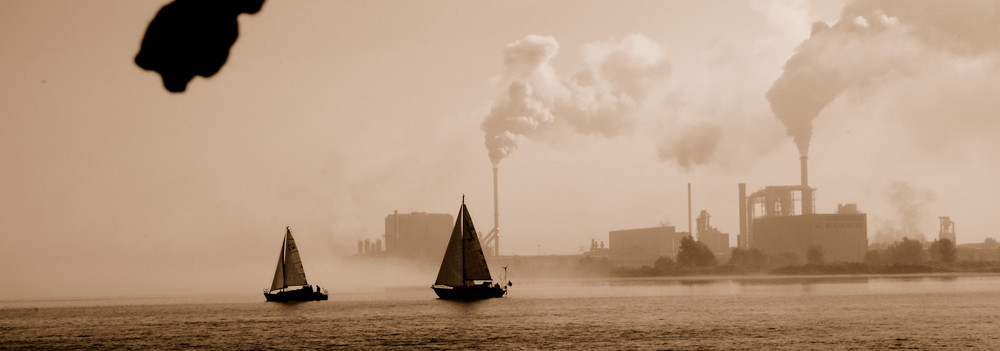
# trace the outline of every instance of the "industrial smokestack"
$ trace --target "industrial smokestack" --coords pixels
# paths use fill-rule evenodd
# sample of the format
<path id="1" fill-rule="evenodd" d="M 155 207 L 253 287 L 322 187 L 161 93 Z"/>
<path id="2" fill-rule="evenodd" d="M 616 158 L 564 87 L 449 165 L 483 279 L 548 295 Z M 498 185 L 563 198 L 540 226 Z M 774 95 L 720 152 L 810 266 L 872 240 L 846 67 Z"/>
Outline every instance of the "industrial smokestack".
<path id="1" fill-rule="evenodd" d="M 399 243 L 399 217 L 398 210 L 394 210 L 394 245 L 393 249 L 400 253 L 404 252 L 401 250 L 397 250 L 399 249 L 394 246 Z M 387 251 L 389 250 L 388 245 L 389 246 L 387 241 Z"/>
<path id="2" fill-rule="evenodd" d="M 800 171 L 802 192 L 802 214 L 805 215 L 812 214 L 813 210 L 813 198 L 812 190 L 808 184 L 808 157 L 804 155 L 800 157 Z"/>
<path id="3" fill-rule="evenodd" d="M 493 166 L 493 173 L 494 207 L 494 228 L 499 228 L 498 200 L 498 168 Z"/>
<path id="4" fill-rule="evenodd" d="M 496 237 L 494 243 L 494 255 L 499 255 L 499 223 L 498 200 L 498 167 L 493 167 L 494 209 L 494 226 L 493 230 Z"/>
<path id="5" fill-rule="evenodd" d="M 808 186 L 808 169 L 807 165 L 808 161 L 808 157 L 806 156 L 801 156 L 800 159 L 800 165 L 801 185 L 804 186 Z"/>
<path id="6" fill-rule="evenodd" d="M 498 200 L 498 178 L 497 176 L 498 170 L 495 165 L 493 168 L 494 204 L 494 226 L 491 231 L 481 238 L 482 242 L 486 244 L 484 252 L 495 257 L 499 255 L 499 223 Z"/>
<path id="7" fill-rule="evenodd" d="M 691 200 L 691 183 L 688 183 L 687 187 L 688 193 L 688 233 L 693 239 L 694 237 L 692 229 L 692 221 Z"/>
<path id="8" fill-rule="evenodd" d="M 746 183 L 738 183 L 739 195 L 739 226 L 738 247 L 744 249 L 748 248 L 747 235 L 747 221 L 746 198 Z"/>

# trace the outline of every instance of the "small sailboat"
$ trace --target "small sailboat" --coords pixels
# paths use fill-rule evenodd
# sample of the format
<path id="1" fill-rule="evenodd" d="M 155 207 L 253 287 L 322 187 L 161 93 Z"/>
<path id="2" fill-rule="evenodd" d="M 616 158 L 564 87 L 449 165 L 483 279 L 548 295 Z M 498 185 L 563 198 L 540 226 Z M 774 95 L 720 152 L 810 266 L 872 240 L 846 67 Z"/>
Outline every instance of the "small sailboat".
<path id="1" fill-rule="evenodd" d="M 494 284 L 476 231 L 464 201 L 464 195 L 462 204 L 435 283 L 432 287 L 436 294 L 442 299 L 480 299 L 500 297 L 504 295 L 510 283 L 502 284 Z"/>
<path id="2" fill-rule="evenodd" d="M 308 284 L 304 270 L 298 250 L 289 228 L 286 226 L 286 232 L 273 280 L 270 289 L 265 289 L 264 294 L 267 301 L 276 302 L 310 301 L 327 300 L 328 296 L 326 290 L 319 287 Z M 300 286 L 296 289 L 287 289 L 294 286 Z"/>

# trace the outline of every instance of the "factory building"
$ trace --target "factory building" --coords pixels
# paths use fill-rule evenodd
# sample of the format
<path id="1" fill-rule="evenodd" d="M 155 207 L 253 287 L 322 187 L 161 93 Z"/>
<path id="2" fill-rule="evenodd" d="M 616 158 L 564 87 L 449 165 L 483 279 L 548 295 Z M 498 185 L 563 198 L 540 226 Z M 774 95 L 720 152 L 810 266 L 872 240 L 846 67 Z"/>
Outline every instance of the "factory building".
<path id="1" fill-rule="evenodd" d="M 609 252 L 615 262 L 628 266 L 636 266 L 651 265 L 658 257 L 665 256 L 675 259 L 680 246 L 681 238 L 690 234 L 683 232 L 677 232 L 673 226 L 659 226 L 659 227 L 619 230 L 609 232 Z"/>
<path id="2" fill-rule="evenodd" d="M 812 247 L 819 248 L 826 262 L 862 262 L 867 252 L 867 215 L 859 212 L 854 204 L 840 205 L 836 214 L 816 214 L 814 208 L 814 199 L 815 189 L 808 186 L 807 157 L 801 157 L 801 185 L 793 186 L 770 186 L 746 196 L 745 184 L 739 184 L 740 233 L 738 237 L 739 248 L 757 249 L 767 254 L 777 254 L 790 253 L 804 259 L 808 250 Z"/>
<path id="3" fill-rule="evenodd" d="M 711 215 L 706 210 L 702 210 L 696 220 L 697 226 L 697 240 L 705 245 L 716 255 L 729 253 L 730 249 L 729 244 L 729 234 L 720 232 L 718 229 L 710 225 L 710 219 Z"/>
<path id="4" fill-rule="evenodd" d="M 828 262 L 863 262 L 867 249 L 866 214 L 816 214 L 780 217 L 763 217 L 754 219 L 753 226 L 751 247 L 766 253 L 792 253 L 804 259 L 810 247 L 816 247 L 821 250 L 824 260 Z"/>
<path id="5" fill-rule="evenodd" d="M 419 212 L 414 212 L 407 214 L 395 212 L 385 217 L 385 256 L 400 258 L 431 263 L 440 262 L 444 254 L 454 223 L 451 214 L 438 214 Z"/>

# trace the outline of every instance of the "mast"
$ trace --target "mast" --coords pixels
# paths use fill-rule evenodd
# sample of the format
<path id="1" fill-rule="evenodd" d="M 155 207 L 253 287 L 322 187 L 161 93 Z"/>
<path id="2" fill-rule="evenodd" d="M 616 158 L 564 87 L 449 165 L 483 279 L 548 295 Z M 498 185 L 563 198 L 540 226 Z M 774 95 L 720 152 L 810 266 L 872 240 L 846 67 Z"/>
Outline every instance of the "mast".
<path id="1" fill-rule="evenodd" d="M 459 210 L 439 272 L 435 284 L 456 287 L 465 287 L 470 286 L 469 281 L 484 280 L 492 280 L 478 236 L 475 231 L 475 227 L 464 201 L 464 196 Z"/>
<path id="2" fill-rule="evenodd" d="M 279 266 L 282 272 L 280 277 L 281 289 L 287 288 L 286 280 L 285 278 L 284 271 L 286 270 L 285 263 L 285 253 L 287 245 L 287 236 L 283 238 L 283 242 L 281 246 L 281 252 L 279 256 Z M 286 230 L 288 229 L 286 226 Z"/>
<path id="3" fill-rule="evenodd" d="M 465 234 L 464 224 L 465 224 L 464 216 L 466 209 L 464 202 L 465 196 L 464 193 L 462 199 L 462 204 L 460 212 L 461 230 L 461 245 L 462 259 L 462 283 L 464 287 L 468 285 L 466 278 L 467 277 L 465 261 L 466 261 Z"/>

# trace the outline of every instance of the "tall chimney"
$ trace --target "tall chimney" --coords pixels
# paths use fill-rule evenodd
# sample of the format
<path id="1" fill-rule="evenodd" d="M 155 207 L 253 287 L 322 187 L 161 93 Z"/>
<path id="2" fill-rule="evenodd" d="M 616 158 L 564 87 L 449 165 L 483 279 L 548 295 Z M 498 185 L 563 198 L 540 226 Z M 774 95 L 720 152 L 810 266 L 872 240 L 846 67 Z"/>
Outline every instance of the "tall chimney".
<path id="1" fill-rule="evenodd" d="M 806 156 L 801 156 L 800 159 L 800 167 L 801 185 L 805 187 L 806 186 L 808 186 L 808 167 L 807 165 L 808 161 L 808 157 Z"/>
<path id="2" fill-rule="evenodd" d="M 692 222 L 691 201 L 691 183 L 687 183 L 688 197 L 688 233 L 692 238 L 693 239 L 694 238 L 694 234 L 692 230 Z"/>
<path id="3" fill-rule="evenodd" d="M 494 228 L 498 228 L 499 226 L 498 200 L 498 168 L 493 166 L 493 173 L 494 207 Z"/>
<path id="4" fill-rule="evenodd" d="M 802 214 L 805 215 L 812 214 L 813 210 L 812 191 L 808 184 L 808 157 L 804 155 L 800 157 L 800 170 L 802 193 Z"/>
<path id="5" fill-rule="evenodd" d="M 494 204 L 494 227 L 493 229 L 495 237 L 494 242 L 494 255 L 497 256 L 499 255 L 499 223 L 498 200 L 498 168 L 493 166 Z"/>
<path id="6" fill-rule="evenodd" d="M 499 221 L 498 198 L 498 168 L 494 166 L 493 169 L 493 179 L 494 201 L 494 226 L 490 232 L 479 238 L 488 246 L 484 246 L 484 254 L 495 256 L 499 256 Z"/>
<path id="7" fill-rule="evenodd" d="M 399 217 L 398 210 L 394 210 L 394 240 L 393 249 L 399 254 L 403 254 L 403 250 L 400 250 L 399 247 L 395 247 L 400 243 L 399 238 Z M 387 245 L 387 251 L 388 249 L 388 243 Z"/>
<path id="8" fill-rule="evenodd" d="M 746 199 L 746 183 L 738 183 L 739 195 L 739 226 L 738 247 L 744 249 L 748 248 L 747 235 L 747 222 Z"/>

